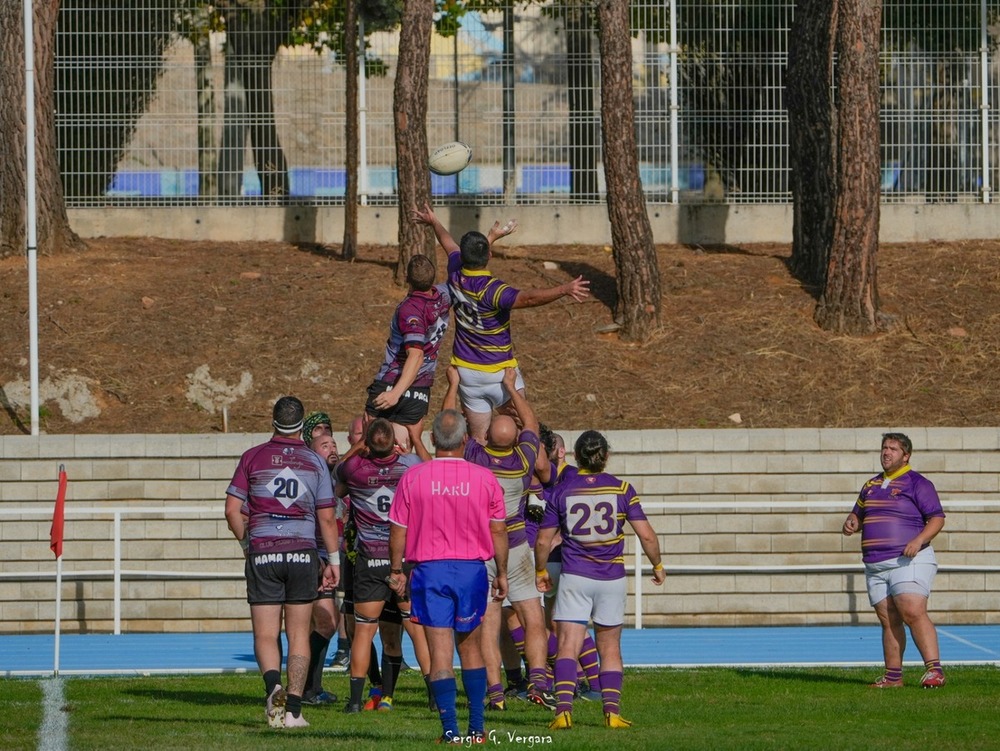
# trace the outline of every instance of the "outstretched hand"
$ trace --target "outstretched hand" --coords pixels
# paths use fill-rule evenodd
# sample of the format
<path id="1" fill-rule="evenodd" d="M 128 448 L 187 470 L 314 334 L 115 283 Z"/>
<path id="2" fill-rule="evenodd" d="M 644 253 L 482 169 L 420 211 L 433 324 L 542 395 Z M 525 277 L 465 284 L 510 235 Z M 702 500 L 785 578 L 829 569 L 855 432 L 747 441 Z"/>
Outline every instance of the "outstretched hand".
<path id="1" fill-rule="evenodd" d="M 579 276 L 567 284 L 565 294 L 571 297 L 578 302 L 582 302 L 590 297 L 590 281 Z"/>
<path id="2" fill-rule="evenodd" d="M 505 224 L 501 225 L 499 221 L 495 221 L 487 235 L 488 242 L 492 245 L 496 241 L 516 231 L 518 225 L 516 219 L 509 219 Z"/>
<path id="3" fill-rule="evenodd" d="M 413 223 L 433 226 L 437 220 L 436 216 L 429 204 L 425 203 L 422 210 L 418 208 L 414 208 L 411 212 L 411 219 Z"/>

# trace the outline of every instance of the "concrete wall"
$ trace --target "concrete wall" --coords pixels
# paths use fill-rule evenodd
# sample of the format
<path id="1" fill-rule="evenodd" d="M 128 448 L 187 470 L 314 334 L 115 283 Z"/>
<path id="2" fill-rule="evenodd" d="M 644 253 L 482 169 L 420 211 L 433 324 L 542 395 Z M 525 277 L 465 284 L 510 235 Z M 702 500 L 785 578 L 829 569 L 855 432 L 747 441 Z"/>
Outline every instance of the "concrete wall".
<path id="1" fill-rule="evenodd" d="M 610 470 L 635 483 L 659 537 L 669 575 L 662 591 L 644 582 L 643 625 L 729 625 L 874 623 L 860 572 L 859 537 L 843 538 L 839 529 L 863 480 L 877 472 L 880 431 L 875 429 L 657 430 L 608 433 L 614 453 Z M 54 615 L 54 562 L 47 540 L 60 463 L 69 475 L 62 614 L 65 631 L 111 632 L 114 622 L 111 573 L 114 529 L 110 514 L 76 514 L 78 508 L 193 507 L 201 513 L 125 515 L 122 522 L 123 596 L 120 616 L 123 631 L 224 631 L 249 629 L 240 550 L 223 520 L 223 495 L 239 455 L 265 435 L 208 435 L 0 436 L 0 633 L 51 632 Z M 916 447 L 912 466 L 934 479 L 950 516 L 935 544 L 941 566 L 930 605 L 938 623 L 998 623 L 1000 614 L 1000 429 L 906 428 Z M 788 570 L 748 571 L 760 567 L 792 567 Z M 629 539 L 629 561 L 634 560 L 634 545 Z M 629 596 L 630 621 L 636 604 Z M 564 433 L 570 445 L 576 434 Z"/>
<path id="2" fill-rule="evenodd" d="M 83 237 L 114 236 L 148 236 L 194 240 L 241 241 L 276 241 L 339 244 L 343 241 L 343 207 L 301 205 L 284 207 L 178 207 L 94 209 L 74 209 L 69 212 L 72 228 Z M 790 243 L 792 239 L 792 207 L 788 205 L 735 205 L 710 203 L 675 205 L 650 204 L 647 209 L 656 243 L 714 244 Z M 605 206 L 522 206 L 442 207 L 438 211 L 445 225 L 486 231 L 497 218 L 515 216 L 522 228 L 515 241 L 527 244 L 611 244 L 611 234 Z M 880 239 L 884 242 L 921 242 L 990 239 L 1000 236 L 1000 209 L 990 204 L 888 204 L 881 207 Z M 359 241 L 368 244 L 396 244 L 398 236 L 398 213 L 395 206 L 359 207 Z"/>

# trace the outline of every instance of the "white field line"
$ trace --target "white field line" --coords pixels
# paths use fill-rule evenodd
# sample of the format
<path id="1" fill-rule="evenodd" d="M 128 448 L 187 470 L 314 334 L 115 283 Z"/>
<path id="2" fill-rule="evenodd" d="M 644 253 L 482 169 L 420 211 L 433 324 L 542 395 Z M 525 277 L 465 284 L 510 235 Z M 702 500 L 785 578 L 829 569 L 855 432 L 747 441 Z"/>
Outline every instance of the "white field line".
<path id="1" fill-rule="evenodd" d="M 66 751 L 68 747 L 68 713 L 64 711 L 64 683 L 62 678 L 54 677 L 40 681 L 43 694 L 43 719 L 38 732 L 38 751 Z"/>

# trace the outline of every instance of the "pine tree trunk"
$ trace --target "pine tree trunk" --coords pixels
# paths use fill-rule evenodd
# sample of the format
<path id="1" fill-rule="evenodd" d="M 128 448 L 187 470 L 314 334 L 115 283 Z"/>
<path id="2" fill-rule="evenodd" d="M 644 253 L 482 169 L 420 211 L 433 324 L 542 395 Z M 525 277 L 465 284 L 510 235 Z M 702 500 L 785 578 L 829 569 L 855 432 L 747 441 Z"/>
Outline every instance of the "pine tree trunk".
<path id="1" fill-rule="evenodd" d="M 833 93 L 833 67 L 837 22 L 838 0 L 798 0 L 790 33 L 785 93 L 788 118 L 791 189 L 793 197 L 793 242 L 791 260 L 791 273 L 803 283 L 821 288 L 825 281 L 833 230 L 837 172 L 835 146 L 837 138 Z"/>
<path id="2" fill-rule="evenodd" d="M 24 30 L 22 4 L 18 2 L 5 2 L 0 5 L 0 90 L 4 95 L 4 105 L 0 110 L 0 131 L 3 145 L 0 163 L 0 257 L 25 252 L 27 248 L 26 150 Z M 70 227 L 66 211 L 56 145 L 54 83 L 55 33 L 60 4 L 58 0 L 37 0 L 33 6 L 36 146 L 35 150 L 37 251 L 46 254 L 85 249 L 85 245 Z"/>
<path id="3" fill-rule="evenodd" d="M 634 121 L 631 45 L 628 4 L 615 0 L 601 0 L 597 5 L 600 23 L 601 103 L 604 166 L 607 184 L 607 201 L 617 278 L 617 313 L 622 325 L 621 338 L 640 342 L 648 339 L 660 322 L 661 292 L 658 264 L 639 173 Z"/>
<path id="4" fill-rule="evenodd" d="M 837 179 L 833 234 L 825 286 L 814 318 L 824 330 L 849 334 L 868 334 L 888 328 L 889 319 L 880 314 L 877 284 L 877 260 L 880 213 L 880 80 L 879 55 L 881 20 L 881 0 L 840 0 L 837 42 L 838 61 L 837 140 Z"/>
<path id="5" fill-rule="evenodd" d="M 405 282 L 405 271 L 410 259 L 415 255 L 422 254 L 434 259 L 434 239 L 431 233 L 411 221 L 411 210 L 431 202 L 430 178 L 427 164 L 428 148 L 426 124 L 431 27 L 435 8 L 433 0 L 408 0 L 405 4 L 402 18 L 393 103 L 397 168 L 399 228 L 399 258 L 395 273 L 396 282 L 402 286 Z"/>

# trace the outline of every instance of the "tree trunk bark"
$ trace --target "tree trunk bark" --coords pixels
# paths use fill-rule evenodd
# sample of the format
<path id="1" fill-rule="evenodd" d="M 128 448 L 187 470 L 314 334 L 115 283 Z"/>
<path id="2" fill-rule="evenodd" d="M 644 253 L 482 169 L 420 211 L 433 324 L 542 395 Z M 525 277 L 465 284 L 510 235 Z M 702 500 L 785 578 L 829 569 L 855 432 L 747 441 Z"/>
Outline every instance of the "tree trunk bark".
<path id="1" fill-rule="evenodd" d="M 790 266 L 792 274 L 803 283 L 821 288 L 825 282 L 833 231 L 837 173 L 835 147 L 837 135 L 833 93 L 834 53 L 837 28 L 838 0 L 798 0 L 790 33 L 785 95 L 788 118 L 791 189 L 793 197 L 793 242 Z"/>
<path id="2" fill-rule="evenodd" d="M 435 7 L 433 0 L 409 0 L 405 3 L 401 24 L 399 51 L 393 99 L 397 169 L 398 195 L 399 258 L 395 273 L 395 281 L 402 286 L 405 282 L 405 274 L 410 258 L 420 253 L 434 259 L 434 239 L 431 233 L 411 221 L 410 210 L 431 203 L 430 177 L 427 165 L 428 149 L 426 121 L 431 29 Z"/>
<path id="3" fill-rule="evenodd" d="M 849 334 L 868 334 L 889 328 L 891 320 L 880 313 L 877 286 L 877 260 L 880 211 L 880 79 L 879 56 L 882 0 L 840 0 L 837 42 L 838 63 L 837 140 L 837 178 L 833 234 L 825 286 L 814 318 L 824 330 Z"/>
<path id="4" fill-rule="evenodd" d="M 346 178 L 344 212 L 344 232 L 341 257 L 346 260 L 354 260 L 357 255 L 358 232 L 359 166 L 359 65 L 358 0 L 346 0 L 344 36 L 346 85 L 345 98 L 345 161 Z M 365 76 L 365 71 L 361 67 L 360 74 Z"/>
<path id="5" fill-rule="evenodd" d="M 658 263 L 639 173 L 634 120 L 631 44 L 628 4 L 617 0 L 600 0 L 597 5 L 600 28 L 601 90 L 601 111 L 603 127 L 603 156 L 607 187 L 607 200 L 617 278 L 617 316 L 622 326 L 620 333 L 624 340 L 646 341 L 660 323 L 661 291 Z"/>
<path id="6" fill-rule="evenodd" d="M 590 3 L 577 1 L 567 8 L 565 17 L 567 48 L 567 63 L 569 115 L 569 135 L 570 193 L 575 198 L 596 198 L 598 194 L 597 167 L 597 128 L 594 118 L 594 79 L 592 63 L 592 47 L 593 31 L 590 13 Z"/>
<path id="7" fill-rule="evenodd" d="M 55 33 L 60 4 L 58 0 L 37 0 L 33 3 L 36 143 L 35 150 L 36 174 L 36 207 L 37 249 L 39 253 L 48 254 L 86 249 L 86 244 L 71 230 L 66 211 L 56 143 L 54 81 Z M 25 103 L 24 17 L 21 2 L 0 3 L 0 89 L 4 94 L 4 107 L 0 108 L 0 131 L 3 135 L 3 158 L 0 162 L 0 257 L 25 252 L 27 248 L 26 144 Z"/>

